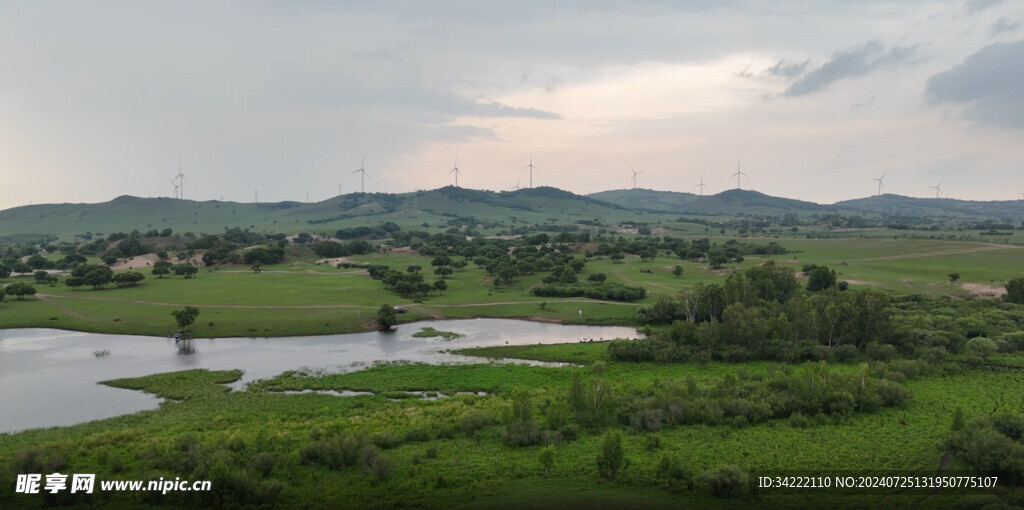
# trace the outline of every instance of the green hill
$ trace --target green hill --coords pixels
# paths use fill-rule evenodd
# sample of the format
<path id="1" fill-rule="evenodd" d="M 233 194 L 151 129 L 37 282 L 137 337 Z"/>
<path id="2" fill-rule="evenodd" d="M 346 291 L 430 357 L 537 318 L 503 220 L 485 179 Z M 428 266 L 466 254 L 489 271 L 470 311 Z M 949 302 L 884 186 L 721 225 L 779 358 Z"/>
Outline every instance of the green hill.
<path id="1" fill-rule="evenodd" d="M 168 198 L 145 198 L 122 196 L 108 202 L 93 204 L 45 204 L 26 206 L 0 211 L 0 232 L 4 238 L 18 240 L 42 237 L 70 240 L 78 235 L 170 228 L 176 232 L 215 233 L 236 227 L 258 231 L 294 233 L 306 231 L 331 233 L 340 228 L 377 224 L 388 221 L 410 228 L 447 229 L 456 218 L 474 218 L 483 223 L 500 224 L 500 228 L 509 228 L 518 224 L 573 224 L 583 221 L 610 225 L 642 218 L 641 214 L 613 204 L 549 187 L 544 187 L 506 192 L 477 191 L 449 186 L 441 189 L 398 194 L 358 193 L 339 196 L 317 203 L 282 202 L 261 204 L 212 201 L 201 202 Z"/>
<path id="2" fill-rule="evenodd" d="M 623 190 L 611 190 L 590 194 L 589 197 L 630 209 L 638 211 L 673 213 L 678 213 L 686 210 L 687 205 L 704 197 L 695 194 L 641 189 L 625 189 Z"/>

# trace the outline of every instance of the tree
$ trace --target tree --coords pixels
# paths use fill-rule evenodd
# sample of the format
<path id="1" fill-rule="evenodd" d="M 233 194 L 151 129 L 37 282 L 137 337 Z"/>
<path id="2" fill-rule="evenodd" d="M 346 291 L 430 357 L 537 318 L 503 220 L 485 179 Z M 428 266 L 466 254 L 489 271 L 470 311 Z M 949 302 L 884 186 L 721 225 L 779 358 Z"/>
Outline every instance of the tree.
<path id="1" fill-rule="evenodd" d="M 543 449 L 539 457 L 539 461 L 544 469 L 544 476 L 548 477 L 550 470 L 553 465 L 554 457 L 554 445 L 549 445 Z"/>
<path id="2" fill-rule="evenodd" d="M 728 262 L 728 257 L 719 251 L 714 253 L 710 254 L 708 259 L 711 269 L 719 269 Z"/>
<path id="3" fill-rule="evenodd" d="M 58 282 L 59 282 L 59 277 L 57 276 L 58 275 L 48 274 L 45 279 L 44 281 L 51 287 L 55 287 Z"/>
<path id="4" fill-rule="evenodd" d="M 439 291 L 439 293 L 443 295 L 444 291 L 447 290 L 447 284 L 445 280 L 441 279 L 440 280 L 436 280 L 433 285 L 434 289 Z"/>
<path id="5" fill-rule="evenodd" d="M 949 281 L 954 283 L 957 282 L 960 278 L 960 273 L 958 272 L 953 272 L 948 274 L 949 280 Z"/>
<path id="6" fill-rule="evenodd" d="M 176 275 L 180 275 L 187 279 L 194 277 L 198 272 L 198 268 L 189 264 L 179 263 L 172 267 L 173 271 Z"/>
<path id="7" fill-rule="evenodd" d="M 624 450 L 622 444 L 622 437 L 620 432 L 613 430 L 605 434 L 601 452 L 598 455 L 596 460 L 599 473 L 604 477 L 609 478 L 613 477 L 624 462 L 625 458 Z"/>
<path id="8" fill-rule="evenodd" d="M 171 312 L 171 314 L 175 319 L 180 328 L 185 328 L 193 324 L 200 312 L 198 308 L 190 306 L 186 306 L 183 310 L 176 310 Z"/>
<path id="9" fill-rule="evenodd" d="M 614 252 L 609 256 L 613 263 L 619 263 L 626 257 L 620 252 Z"/>
<path id="10" fill-rule="evenodd" d="M 0 278 L 6 278 L 10 275 L 11 271 L 7 266 L 1 263 L 0 264 Z"/>
<path id="11" fill-rule="evenodd" d="M 109 267 L 101 265 L 91 265 L 81 264 L 72 271 L 72 276 L 81 278 L 84 285 L 90 285 L 96 290 L 103 288 L 107 284 L 111 282 L 113 276 L 113 272 Z"/>
<path id="12" fill-rule="evenodd" d="M 837 277 L 835 271 L 823 266 L 819 266 L 810 271 L 808 277 L 807 290 L 811 292 L 816 292 L 837 286 Z"/>
<path id="13" fill-rule="evenodd" d="M 166 275 L 170 273 L 172 265 L 169 261 L 161 260 L 154 264 L 151 272 L 159 278 L 163 278 L 165 274 Z"/>
<path id="14" fill-rule="evenodd" d="M 254 273 L 262 273 L 263 271 L 263 263 L 258 261 L 252 265 L 251 268 L 252 269 Z"/>
<path id="15" fill-rule="evenodd" d="M 599 283 L 604 282 L 607 278 L 606 273 L 601 272 L 599 273 L 595 273 L 588 276 L 587 280 Z"/>
<path id="16" fill-rule="evenodd" d="M 377 313 L 377 321 L 380 326 L 381 330 L 390 330 L 392 326 L 397 323 L 397 314 L 393 307 L 387 304 L 382 304 Z"/>
<path id="17" fill-rule="evenodd" d="M 145 278 L 143 274 L 137 272 L 130 271 L 122 273 L 119 273 L 113 276 L 112 281 L 119 287 L 134 287 L 137 283 Z"/>
<path id="18" fill-rule="evenodd" d="M 1011 303 L 1024 304 L 1024 278 L 1015 278 L 1008 282 L 1005 287 L 1007 292 L 1004 296 L 1004 300 Z"/>
<path id="19" fill-rule="evenodd" d="M 420 265 L 411 265 L 407 267 L 407 272 L 413 274 L 417 273 L 422 270 L 422 266 Z"/>
<path id="20" fill-rule="evenodd" d="M 34 278 L 36 283 L 39 284 L 44 283 L 46 278 L 49 273 L 44 270 L 38 270 L 34 272 Z"/>
<path id="21" fill-rule="evenodd" d="M 453 273 L 453 268 L 446 266 L 440 266 L 434 270 L 434 274 L 444 279 L 449 276 Z"/>
<path id="22" fill-rule="evenodd" d="M 673 275 L 677 276 L 677 277 L 682 275 L 683 271 L 683 270 L 682 266 L 678 265 L 676 265 L 673 269 Z"/>
<path id="23" fill-rule="evenodd" d="M 76 290 L 84 284 L 83 278 L 79 277 L 72 276 L 65 279 L 65 284 L 70 287 L 74 290 Z"/>
<path id="24" fill-rule="evenodd" d="M 16 296 L 18 300 L 23 300 L 25 295 L 36 295 L 36 289 L 31 285 L 21 282 L 17 282 L 6 285 L 8 286 L 4 289 L 6 294 Z"/>

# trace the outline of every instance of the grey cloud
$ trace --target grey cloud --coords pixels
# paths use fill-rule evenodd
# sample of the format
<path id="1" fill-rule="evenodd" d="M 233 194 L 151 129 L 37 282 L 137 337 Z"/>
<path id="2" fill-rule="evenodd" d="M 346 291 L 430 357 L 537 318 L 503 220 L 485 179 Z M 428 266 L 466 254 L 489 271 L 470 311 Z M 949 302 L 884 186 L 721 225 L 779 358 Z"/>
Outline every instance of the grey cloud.
<path id="1" fill-rule="evenodd" d="M 966 10 L 971 13 L 978 12 L 985 10 L 991 7 L 995 6 L 1004 2 L 1006 0 L 969 0 L 965 6 Z"/>
<path id="2" fill-rule="evenodd" d="M 471 114 L 484 117 L 522 117 L 540 119 L 561 119 L 561 116 L 552 112 L 531 108 L 519 108 L 510 106 L 496 102 L 490 102 L 486 103 L 477 103 L 471 110 Z"/>
<path id="3" fill-rule="evenodd" d="M 990 36 L 996 36 L 1005 33 L 1012 33 L 1018 31 L 1021 26 L 1021 22 L 1013 22 L 1004 17 L 1000 17 L 991 27 L 989 32 Z"/>
<path id="4" fill-rule="evenodd" d="M 803 74 L 810 61 L 806 60 L 801 63 L 794 63 L 788 64 L 783 60 L 781 60 L 771 67 L 767 69 L 766 72 L 771 75 L 790 79 L 795 78 Z"/>
<path id="5" fill-rule="evenodd" d="M 873 41 L 853 50 L 835 53 L 831 59 L 820 67 L 810 71 L 794 82 L 786 90 L 783 95 L 791 97 L 806 95 L 821 91 L 836 82 L 845 79 L 866 75 L 878 69 L 889 66 L 896 65 L 910 61 L 916 52 L 916 46 L 904 47 L 892 47 L 887 53 L 884 47 L 879 41 Z"/>
<path id="6" fill-rule="evenodd" d="M 926 91 L 929 101 L 934 104 L 949 103 L 966 105 L 965 116 L 979 124 L 1024 129 L 1024 40 L 1010 43 L 997 43 L 987 46 L 965 59 L 963 63 L 931 77 L 927 83 Z"/>

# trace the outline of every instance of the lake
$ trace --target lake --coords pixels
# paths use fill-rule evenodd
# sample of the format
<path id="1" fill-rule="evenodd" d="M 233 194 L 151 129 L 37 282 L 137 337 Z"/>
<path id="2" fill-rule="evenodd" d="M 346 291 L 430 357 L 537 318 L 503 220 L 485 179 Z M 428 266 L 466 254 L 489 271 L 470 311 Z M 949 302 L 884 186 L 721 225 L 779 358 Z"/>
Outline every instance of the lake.
<path id="1" fill-rule="evenodd" d="M 635 338 L 641 335 L 631 327 L 566 325 L 508 319 L 467 319 L 408 323 L 397 326 L 393 331 L 297 337 L 196 339 L 188 341 L 187 348 L 168 338 L 85 333 L 46 329 L 0 330 L 0 432 L 69 425 L 157 408 L 161 399 L 141 392 L 112 388 L 96 383 L 105 380 L 200 368 L 214 370 L 242 369 L 245 373 L 234 389 L 243 389 L 248 382 L 277 375 L 288 370 L 307 368 L 341 372 L 357 370 L 376 361 L 403 361 L 433 363 L 481 363 L 481 358 L 458 356 L 443 351 L 479 346 L 548 344 L 619 338 Z M 413 337 L 423 326 L 466 335 L 452 340 Z"/>

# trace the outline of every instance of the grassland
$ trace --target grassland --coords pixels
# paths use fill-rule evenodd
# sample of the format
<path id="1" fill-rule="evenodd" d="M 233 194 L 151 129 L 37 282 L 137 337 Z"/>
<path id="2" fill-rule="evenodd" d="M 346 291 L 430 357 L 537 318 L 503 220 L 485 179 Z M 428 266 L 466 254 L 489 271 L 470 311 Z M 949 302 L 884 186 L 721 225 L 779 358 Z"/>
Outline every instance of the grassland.
<path id="1" fill-rule="evenodd" d="M 923 495 L 876 494 L 853 497 L 760 495 L 760 499 L 717 499 L 699 484 L 670 491 L 656 474 L 658 459 L 668 453 L 694 473 L 732 463 L 747 471 L 778 473 L 799 469 L 841 473 L 854 469 L 890 469 L 930 475 L 938 469 L 955 407 L 962 407 L 970 418 L 1000 411 L 1024 413 L 1024 401 L 1017 390 L 1024 382 L 1024 356 L 1004 356 L 988 367 L 974 368 L 952 361 L 935 373 L 907 382 L 915 397 L 907 406 L 817 424 L 775 420 L 752 426 L 677 426 L 653 432 L 626 432 L 624 446 L 629 463 L 610 481 L 598 476 L 594 460 L 601 447 L 602 433 L 586 431 L 554 445 L 554 464 L 546 477 L 538 459 L 543 447 L 508 447 L 501 438 L 514 395 L 525 392 L 532 396 L 534 411 L 542 421 L 553 396 L 566 390 L 574 373 L 588 374 L 588 368 L 490 364 L 450 366 L 402 365 L 380 366 L 359 372 L 321 376 L 289 374 L 251 386 L 248 391 L 227 393 L 221 384 L 238 379 L 239 372 L 189 371 L 107 382 L 113 386 L 146 391 L 168 399 L 158 410 L 65 428 L 0 435 L 0 470 L 18 470 L 35 451 L 36 462 L 59 462 L 63 473 L 97 472 L 99 479 L 147 479 L 158 476 L 185 476 L 212 479 L 221 492 L 211 495 L 108 495 L 64 501 L 102 506 L 159 504 L 180 506 L 263 505 L 297 508 L 343 503 L 350 507 L 407 506 L 505 508 L 509 507 L 712 508 L 836 506 L 893 508 L 910 504 L 926 508 L 952 508 L 964 495 L 945 494 L 923 501 Z M 642 387 L 693 377 L 702 383 L 737 372 L 768 369 L 767 365 L 691 364 L 657 365 L 610 362 L 597 343 L 492 350 L 488 354 L 607 364 L 607 379 L 622 387 Z M 388 458 L 390 469 L 385 476 L 360 466 L 335 468 L 304 462 L 304 450 L 335 434 L 356 434 L 374 444 L 375 455 Z M 281 394 L 280 389 L 369 390 L 377 395 L 342 397 L 314 394 Z M 47 499 L 2 493 L 0 503 L 28 509 L 45 505 Z M 439 391 L 452 396 L 435 400 L 386 398 L 391 393 L 416 390 Z M 479 424 L 467 425 L 467 416 L 479 417 Z M 989 491 L 1009 503 L 1005 491 Z M 955 460 L 946 470 L 962 468 Z"/>
<path id="2" fill-rule="evenodd" d="M 201 315 L 189 333 L 196 337 L 277 336 L 354 332 L 374 328 L 375 311 L 383 303 L 406 306 L 410 312 L 400 317 L 403 322 L 429 318 L 518 317 L 567 322 L 631 324 L 637 307 L 653 303 L 660 295 L 673 294 L 700 281 L 721 281 L 733 270 L 742 270 L 771 259 L 800 271 L 804 264 L 828 265 L 837 271 L 840 279 L 901 294 L 914 293 L 931 296 L 969 297 L 981 291 L 998 292 L 1006 281 L 1024 272 L 1024 249 L 1013 246 L 953 241 L 872 239 L 802 240 L 789 238 L 781 243 L 794 253 L 769 257 L 752 257 L 721 270 L 712 270 L 704 264 L 662 255 L 649 263 L 631 255 L 619 264 L 605 258 L 592 259 L 580 277 L 599 272 L 606 273 L 610 282 L 644 286 L 649 296 L 636 303 L 618 303 L 581 299 L 542 299 L 529 295 L 529 288 L 540 283 L 543 274 L 522 276 L 509 285 L 494 287 L 491 278 L 481 269 L 471 266 L 448 277 L 448 290 L 417 303 L 404 300 L 367 276 L 366 271 L 313 264 L 315 257 L 296 248 L 288 263 L 266 267 L 258 274 L 241 265 L 204 268 L 195 279 L 159 278 L 149 274 L 139 287 L 73 290 L 65 286 L 37 286 L 38 295 L 21 301 L 11 298 L 0 306 L 0 327 L 44 327 L 127 334 L 165 335 L 177 328 L 169 312 L 187 305 L 200 307 Z M 430 258 L 413 254 L 373 254 L 351 258 L 358 262 L 382 264 L 401 269 L 413 264 L 429 268 Z M 0 285 L 14 281 L 31 281 L 30 276 L 0 280 Z M 956 271 L 961 280 L 953 285 L 947 276 Z M 680 277 L 671 274 L 675 264 L 684 268 Z"/>

